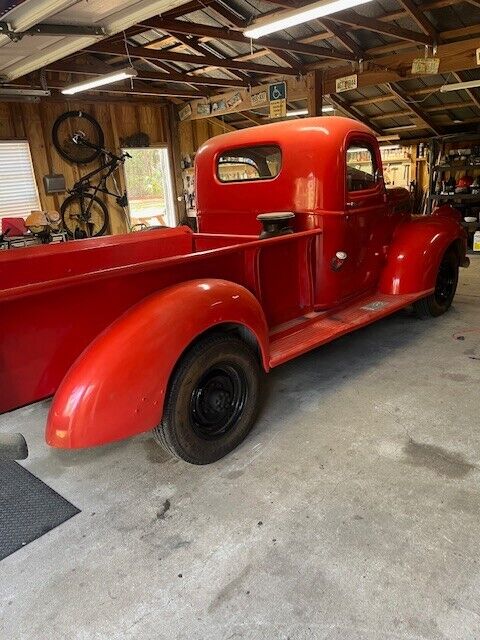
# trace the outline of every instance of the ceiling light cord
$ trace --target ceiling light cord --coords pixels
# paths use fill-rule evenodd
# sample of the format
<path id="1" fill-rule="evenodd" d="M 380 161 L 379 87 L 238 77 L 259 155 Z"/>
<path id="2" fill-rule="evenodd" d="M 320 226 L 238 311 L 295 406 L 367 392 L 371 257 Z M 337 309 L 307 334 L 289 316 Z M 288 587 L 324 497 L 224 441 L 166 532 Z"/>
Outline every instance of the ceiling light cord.
<path id="1" fill-rule="evenodd" d="M 126 34 L 125 30 L 122 31 L 123 35 L 125 49 L 129 63 L 132 68 L 134 68 L 129 50 Z M 134 86 L 134 79 L 132 76 L 130 79 L 131 90 L 133 90 Z"/>

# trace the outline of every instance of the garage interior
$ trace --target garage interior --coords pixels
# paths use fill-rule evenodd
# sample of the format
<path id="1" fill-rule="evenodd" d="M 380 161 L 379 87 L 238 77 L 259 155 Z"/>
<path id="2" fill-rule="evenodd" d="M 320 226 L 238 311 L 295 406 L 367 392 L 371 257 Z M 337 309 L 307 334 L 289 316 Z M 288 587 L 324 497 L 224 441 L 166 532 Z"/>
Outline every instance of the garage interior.
<path id="1" fill-rule="evenodd" d="M 471 640 L 480 637 L 480 574 L 477 574 L 480 438 L 480 0 L 384 0 L 339 3 L 311 0 L 12 0 L 0 5 L 0 637 L 14 640 L 284 639 L 284 640 Z M 164 258 L 174 283 L 199 278 L 225 278 L 243 268 L 253 284 L 246 293 L 261 300 L 273 336 L 287 330 L 300 314 L 313 323 L 321 305 L 306 307 L 298 316 L 271 311 L 271 297 L 290 301 L 291 272 L 300 265 L 314 279 L 314 222 L 261 241 L 277 248 L 299 236 L 295 250 L 267 266 L 262 289 L 247 268 L 251 254 L 260 270 L 271 254 L 255 247 L 262 228 L 256 215 L 294 212 L 296 225 L 302 212 L 295 209 L 287 185 L 301 198 L 303 182 L 294 188 L 295 170 L 312 158 L 311 180 L 318 180 L 318 192 L 334 191 L 347 154 L 348 176 L 368 175 L 398 195 L 398 210 L 381 201 L 386 219 L 405 214 L 401 206 L 416 215 L 409 249 L 397 259 L 422 283 L 442 272 L 443 251 L 456 245 L 458 288 L 439 316 L 418 320 L 418 304 L 437 293 L 436 287 L 417 287 L 399 311 L 361 322 L 297 351 L 298 357 L 279 357 L 261 385 L 260 413 L 251 432 L 223 457 L 206 464 L 173 456 L 175 446 L 166 432 L 138 429 L 135 436 L 77 450 L 46 442 L 45 426 L 60 413 L 59 397 L 68 397 L 69 373 L 52 383 L 46 371 L 39 376 L 38 390 L 25 391 L 50 349 L 49 362 L 63 362 L 67 350 L 73 367 L 108 326 L 154 291 L 154 267 Z M 153 367 L 143 342 L 156 342 L 154 329 L 145 321 L 137 338 L 112 336 L 106 361 L 85 360 L 84 371 L 110 390 L 106 407 L 123 422 L 127 396 L 107 373 L 114 360 L 137 394 L 136 367 Z M 332 138 L 339 115 L 360 129 L 348 148 L 331 147 L 335 161 L 323 170 L 307 148 L 290 158 L 286 144 L 306 127 Z M 200 318 L 199 301 L 171 288 L 178 315 L 162 325 L 173 338 Z M 337 250 L 318 284 L 299 286 L 302 298 L 318 295 L 324 277 L 333 278 L 348 264 L 347 252 Z M 279 179 L 290 161 L 291 181 L 281 188 L 270 182 L 254 162 L 284 135 L 279 161 L 261 156 L 269 178 Z M 208 222 L 217 187 L 235 187 L 224 217 Z M 455 232 L 455 242 L 443 250 L 433 275 L 431 262 L 414 261 L 410 247 L 424 255 Z M 164 400 L 188 377 L 183 359 L 171 367 Z M 29 457 L 6 455 L 2 436 L 21 449 L 23 434 Z M 253 231 L 239 231 L 242 206 L 253 214 Z M 85 348 L 76 342 L 91 319 L 94 333 Z M 383 308 L 377 293 L 360 309 L 367 313 Z M 362 187 L 341 212 L 362 206 Z M 359 233 L 359 243 L 373 243 L 375 231 Z M 103 305 L 117 313 L 102 325 Z M 201 255 L 215 250 L 215 270 Z M 215 347 L 216 333 L 207 329 L 202 335 Z M 146 293 L 131 293 L 143 278 Z M 421 236 L 423 226 L 433 229 L 431 238 Z M 342 306 L 331 324 L 343 322 Z M 115 285 L 100 284 L 118 274 Z M 297 256 L 307 246 L 309 260 Z"/>

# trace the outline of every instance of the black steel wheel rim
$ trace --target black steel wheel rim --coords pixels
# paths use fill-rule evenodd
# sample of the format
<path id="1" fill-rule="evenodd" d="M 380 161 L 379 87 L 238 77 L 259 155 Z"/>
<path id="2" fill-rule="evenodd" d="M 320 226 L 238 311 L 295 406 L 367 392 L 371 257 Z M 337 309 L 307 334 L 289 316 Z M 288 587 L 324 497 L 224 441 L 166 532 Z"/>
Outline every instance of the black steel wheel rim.
<path id="1" fill-rule="evenodd" d="M 454 295 L 456 284 L 456 270 L 453 264 L 449 261 L 443 260 L 441 264 L 437 278 L 435 290 L 435 299 L 438 304 L 442 306 L 450 302 Z"/>
<path id="2" fill-rule="evenodd" d="M 196 434 L 203 439 L 214 440 L 222 437 L 234 427 L 242 415 L 248 397 L 248 385 L 243 370 L 233 364 L 226 363 L 212 366 L 203 374 L 196 384 L 192 392 L 190 402 L 190 416 L 193 429 Z"/>

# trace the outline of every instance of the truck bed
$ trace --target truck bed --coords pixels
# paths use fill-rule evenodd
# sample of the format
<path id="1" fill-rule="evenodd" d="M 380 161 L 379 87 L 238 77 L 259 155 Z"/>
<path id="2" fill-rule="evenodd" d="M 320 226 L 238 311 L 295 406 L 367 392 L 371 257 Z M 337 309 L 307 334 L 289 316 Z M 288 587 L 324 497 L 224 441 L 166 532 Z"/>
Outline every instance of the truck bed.
<path id="1" fill-rule="evenodd" d="M 255 237 L 218 234 L 195 234 L 185 227 L 71 242 L 65 244 L 6 251 L 0 254 L 0 413 L 52 395 L 70 367 L 90 342 L 127 310 L 148 296 L 174 284 L 197 279 L 220 278 L 242 285 L 254 294 L 262 306 L 271 333 L 270 366 L 274 366 L 403 307 L 429 292 L 406 296 L 368 296 L 333 311 L 317 312 L 314 299 L 316 253 L 321 245 L 321 231 L 317 229 L 264 240 Z M 135 344 L 125 344 L 125 350 L 135 349 Z M 183 312 L 195 314 L 195 309 L 186 308 Z"/>

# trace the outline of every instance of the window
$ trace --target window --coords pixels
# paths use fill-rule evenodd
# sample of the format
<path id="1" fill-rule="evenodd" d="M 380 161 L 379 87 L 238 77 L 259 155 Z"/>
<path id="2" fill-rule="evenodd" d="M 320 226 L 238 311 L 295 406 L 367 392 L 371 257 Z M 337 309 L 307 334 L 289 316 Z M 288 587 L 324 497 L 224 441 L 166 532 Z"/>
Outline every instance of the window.
<path id="1" fill-rule="evenodd" d="M 277 146 L 264 146 L 246 147 L 224 151 L 218 158 L 217 167 L 217 174 L 220 181 L 225 182 L 231 182 L 261 180 L 275 178 L 278 174 L 281 167 L 281 151 Z"/>
<path id="2" fill-rule="evenodd" d="M 375 186 L 379 179 L 376 162 L 375 154 L 369 145 L 362 143 L 352 143 L 347 150 L 347 190 L 350 192 L 369 189 Z"/>
<path id="3" fill-rule="evenodd" d="M 141 223 L 151 226 L 161 225 L 168 226 L 176 226 L 176 220 L 171 173 L 167 147 L 149 147 L 147 148 L 129 148 L 123 149 L 133 157 L 126 160 L 124 166 L 130 217 L 132 225 Z"/>
<path id="4" fill-rule="evenodd" d="M 27 141 L 0 141 L 0 217 L 19 217 L 26 218 L 34 210 L 41 209 L 32 163 L 29 145 Z"/>

